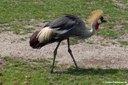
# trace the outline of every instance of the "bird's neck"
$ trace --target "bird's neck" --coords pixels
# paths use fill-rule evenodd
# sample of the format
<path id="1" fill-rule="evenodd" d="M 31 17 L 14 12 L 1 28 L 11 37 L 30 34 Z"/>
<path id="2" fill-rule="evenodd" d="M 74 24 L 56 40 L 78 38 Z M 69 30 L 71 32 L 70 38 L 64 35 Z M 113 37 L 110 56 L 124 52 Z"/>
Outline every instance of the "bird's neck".
<path id="1" fill-rule="evenodd" d="M 98 31 L 99 25 L 100 24 L 94 23 L 90 23 L 92 24 L 85 25 L 87 29 L 85 30 L 84 34 L 84 38 L 86 38 L 90 37 L 94 34 L 97 29 Z"/>
<path id="2" fill-rule="evenodd" d="M 96 30 L 100 29 L 99 28 L 99 24 L 95 23 L 91 23 L 93 24 L 89 24 L 91 25 L 87 27 L 90 27 L 88 28 L 89 30 L 88 29 L 89 33 L 94 34 Z"/>

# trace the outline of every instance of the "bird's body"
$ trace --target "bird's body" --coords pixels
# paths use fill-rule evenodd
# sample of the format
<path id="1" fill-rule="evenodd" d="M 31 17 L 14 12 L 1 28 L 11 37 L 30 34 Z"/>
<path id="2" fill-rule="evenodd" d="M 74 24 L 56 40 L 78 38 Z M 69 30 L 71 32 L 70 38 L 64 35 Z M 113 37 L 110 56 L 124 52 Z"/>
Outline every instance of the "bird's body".
<path id="1" fill-rule="evenodd" d="M 70 46 L 69 37 L 73 37 L 76 36 L 80 38 L 84 38 L 84 39 L 89 37 L 93 35 L 96 29 L 97 30 L 98 28 L 100 23 L 98 23 L 98 21 L 102 16 L 102 11 L 98 11 L 100 12 L 93 13 L 95 14 L 89 19 L 90 25 L 87 26 L 87 24 L 85 25 L 84 21 L 79 18 L 78 16 L 69 14 L 63 16 L 55 19 L 47 23 L 42 29 L 43 30 L 37 31 L 34 33 L 33 34 L 30 39 L 30 45 L 31 47 L 37 49 L 35 48 L 40 48 L 50 43 L 57 42 L 59 42 L 55 50 L 54 51 L 54 58 L 51 72 L 53 72 L 54 63 L 57 52 L 57 50 L 59 46 L 61 41 L 67 39 L 68 45 L 68 50 L 77 68 L 77 65 L 71 51 Z M 96 17 L 93 16 L 96 15 Z M 100 21 L 102 21 L 101 19 Z M 89 28 L 91 29 L 88 29 Z"/>
<path id="2" fill-rule="evenodd" d="M 57 41 L 61 41 L 70 37 L 79 36 L 77 37 L 82 37 L 85 31 L 86 31 L 85 27 L 85 23 L 77 16 L 73 15 L 68 15 L 70 14 L 66 15 L 65 15 L 61 17 L 55 19 L 46 24 L 41 31 L 35 32 L 33 36 L 32 37 L 35 36 L 36 37 L 35 39 L 34 37 L 35 40 L 37 38 L 37 42 L 36 40 L 34 42 L 33 39 L 33 38 L 31 38 L 30 43 L 30 45 L 34 48 L 39 48 L 49 43 L 51 43 Z M 39 36 L 40 36 L 42 37 L 39 40 Z M 41 35 L 42 34 L 45 36 L 42 36 Z M 36 36 L 35 35 L 36 35 L 38 36 Z M 41 42 L 38 42 L 39 41 Z M 37 43 L 34 43 L 35 42 Z"/>

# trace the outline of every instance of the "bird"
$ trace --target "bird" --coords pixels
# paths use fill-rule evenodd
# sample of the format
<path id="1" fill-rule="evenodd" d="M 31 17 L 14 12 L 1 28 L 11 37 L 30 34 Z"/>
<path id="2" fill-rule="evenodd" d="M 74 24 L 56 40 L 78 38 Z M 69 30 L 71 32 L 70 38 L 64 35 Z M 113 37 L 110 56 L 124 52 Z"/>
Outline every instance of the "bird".
<path id="1" fill-rule="evenodd" d="M 43 26 L 41 30 L 35 32 L 31 35 L 29 43 L 32 48 L 35 49 L 39 49 L 44 46 L 55 42 L 59 42 L 58 43 L 55 49 L 54 50 L 53 56 L 53 60 L 51 68 L 51 73 L 53 73 L 55 61 L 57 53 L 58 48 L 60 45 L 60 44 L 63 40 L 67 40 L 67 45 L 68 51 L 73 60 L 74 63 L 76 68 L 78 69 L 78 66 L 72 53 L 72 51 L 70 47 L 70 39 L 68 38 L 73 37 L 77 37 L 81 39 L 86 39 L 90 37 L 95 34 L 95 30 L 96 32 L 99 28 L 99 25 L 105 22 L 107 22 L 104 18 L 103 11 L 99 9 L 97 10 L 92 11 L 90 15 L 87 19 L 86 22 L 82 20 L 79 16 L 72 14 L 66 14 L 60 17 L 54 19 L 50 21 L 44 26 Z"/>

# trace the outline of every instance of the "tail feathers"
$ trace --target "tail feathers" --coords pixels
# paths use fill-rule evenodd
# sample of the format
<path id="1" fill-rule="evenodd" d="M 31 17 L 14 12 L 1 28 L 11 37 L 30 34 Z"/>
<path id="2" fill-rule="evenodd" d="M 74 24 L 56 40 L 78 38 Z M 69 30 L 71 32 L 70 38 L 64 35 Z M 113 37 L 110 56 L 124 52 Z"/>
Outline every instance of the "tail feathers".
<path id="1" fill-rule="evenodd" d="M 30 41 L 29 42 L 31 47 L 34 48 L 39 48 L 40 46 L 40 44 L 38 40 L 37 36 L 39 32 L 40 31 L 35 31 L 37 32 L 34 32 L 30 38 Z"/>

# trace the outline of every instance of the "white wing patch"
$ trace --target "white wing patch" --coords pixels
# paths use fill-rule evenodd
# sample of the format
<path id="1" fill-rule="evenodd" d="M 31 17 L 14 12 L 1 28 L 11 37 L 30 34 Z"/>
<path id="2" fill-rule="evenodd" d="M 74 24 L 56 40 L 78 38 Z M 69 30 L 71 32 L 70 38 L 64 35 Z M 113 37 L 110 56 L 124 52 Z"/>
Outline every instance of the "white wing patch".
<path id="1" fill-rule="evenodd" d="M 40 43 L 43 42 L 47 41 L 51 39 L 53 33 L 54 35 L 55 31 L 56 30 L 49 28 L 51 27 L 46 27 L 44 28 L 39 32 L 37 36 L 38 40 Z"/>
<path id="2" fill-rule="evenodd" d="M 38 33 L 37 37 L 39 42 L 42 43 L 50 40 L 53 36 L 52 35 L 56 33 L 59 34 L 64 34 L 70 30 L 72 29 L 64 30 L 57 30 L 61 28 L 53 29 L 49 27 L 46 27 L 44 28 Z"/>

